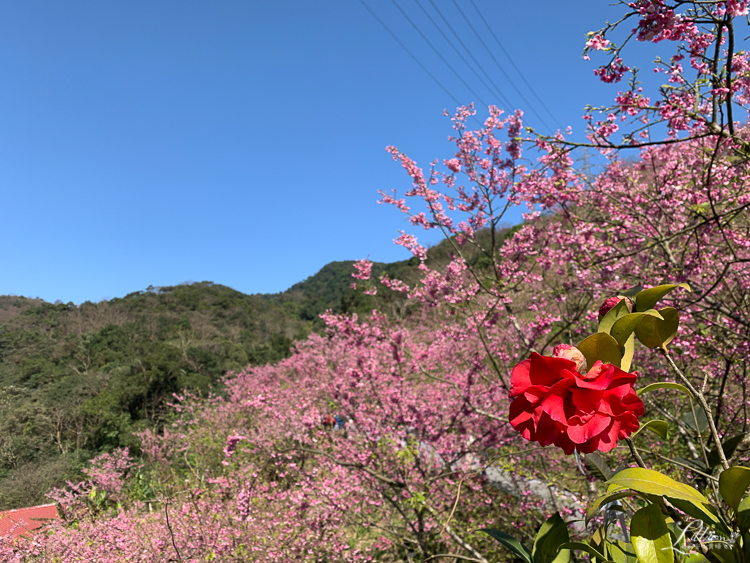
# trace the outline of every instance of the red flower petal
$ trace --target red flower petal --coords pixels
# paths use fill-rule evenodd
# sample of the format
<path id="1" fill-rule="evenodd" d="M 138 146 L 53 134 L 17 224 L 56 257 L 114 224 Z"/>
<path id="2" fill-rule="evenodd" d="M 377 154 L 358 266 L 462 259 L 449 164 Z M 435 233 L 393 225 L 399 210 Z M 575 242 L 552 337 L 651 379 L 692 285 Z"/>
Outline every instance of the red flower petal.
<path id="1" fill-rule="evenodd" d="M 542 412 L 537 427 L 537 441 L 543 446 L 547 446 L 554 443 L 555 439 L 561 434 L 561 430 L 557 426 L 548 414 Z"/>
<path id="2" fill-rule="evenodd" d="M 541 408 L 545 412 L 555 421 L 560 423 L 567 424 L 569 418 L 576 412 L 569 389 L 574 385 L 574 379 L 563 379 L 551 387 L 541 404 Z"/>
<path id="3" fill-rule="evenodd" d="M 645 412 L 645 408 L 643 402 L 636 394 L 631 388 L 631 392 L 623 399 L 623 404 L 626 405 L 629 412 L 633 413 L 634 416 L 640 418 Z"/>
<path id="4" fill-rule="evenodd" d="M 608 388 L 614 378 L 616 367 L 611 364 L 604 364 L 600 361 L 597 361 L 584 378 L 577 379 L 576 383 L 578 387 L 582 388 L 593 389 L 602 391 Z"/>
<path id="5" fill-rule="evenodd" d="M 604 432 L 600 433 L 595 441 L 597 449 L 598 449 L 605 453 L 613 449 L 616 445 L 618 438 L 620 438 L 621 430 L 621 423 L 619 419 L 612 419 L 609 427 Z M 623 439 L 626 436 L 622 436 Z"/>
<path id="6" fill-rule="evenodd" d="M 527 359 L 522 361 L 513 368 L 511 376 L 511 388 L 509 397 L 513 398 L 524 392 L 527 388 L 531 386 L 530 373 L 531 360 Z"/>
<path id="7" fill-rule="evenodd" d="M 536 430 L 535 432 L 536 423 L 534 417 L 533 406 L 522 396 L 515 399 L 511 404 L 509 408 L 509 421 L 512 427 L 522 434 L 524 438 L 530 441 L 536 441 Z"/>
<path id="8" fill-rule="evenodd" d="M 548 392 L 548 388 L 541 386 L 532 386 L 524 390 L 523 395 L 531 404 L 536 405 L 544 398 Z"/>
<path id="9" fill-rule="evenodd" d="M 571 392 L 573 403 L 578 410 L 584 413 L 592 413 L 596 411 L 600 404 L 605 393 L 601 391 L 588 389 L 580 389 L 574 387 Z"/>
<path id="10" fill-rule="evenodd" d="M 562 433 L 555 439 L 554 444 L 562 449 L 566 455 L 572 455 L 575 450 L 577 445 L 571 441 L 569 437 L 564 433 Z M 590 452 L 583 452 L 586 453 L 592 453 Z"/>
<path id="11" fill-rule="evenodd" d="M 531 361 L 529 377 L 533 385 L 542 385 L 547 387 L 551 387 L 564 377 L 573 377 L 576 365 L 574 361 L 563 358 L 541 356 L 537 352 L 532 352 L 530 358 Z M 563 372 L 567 371 L 570 375 Z"/>
<path id="12" fill-rule="evenodd" d="M 600 414 L 594 414 L 590 420 L 581 425 L 570 426 L 567 431 L 568 435 L 573 442 L 577 444 L 581 444 L 594 438 L 604 431 L 610 425 L 611 417 Z"/>

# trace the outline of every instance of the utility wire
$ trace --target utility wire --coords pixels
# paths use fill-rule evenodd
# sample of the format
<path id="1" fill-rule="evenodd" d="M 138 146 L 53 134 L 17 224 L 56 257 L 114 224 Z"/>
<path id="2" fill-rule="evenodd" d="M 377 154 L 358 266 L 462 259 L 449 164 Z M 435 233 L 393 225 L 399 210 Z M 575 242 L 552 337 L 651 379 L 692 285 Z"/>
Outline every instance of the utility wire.
<path id="1" fill-rule="evenodd" d="M 440 26 L 435 21 L 427 10 L 423 6 L 419 0 L 415 0 L 416 3 L 425 15 L 446 41 L 460 58 L 466 67 L 469 68 L 476 77 L 483 85 L 487 90 L 501 98 L 503 103 L 510 107 L 511 105 L 498 89 L 493 93 L 492 89 L 484 80 L 474 68 L 466 59 L 460 51 L 446 35 Z"/>
<path id="2" fill-rule="evenodd" d="M 404 17 L 419 34 L 422 38 L 438 56 L 442 61 L 456 76 L 461 82 L 476 98 L 485 107 L 488 105 L 471 87 L 442 55 L 434 46 L 419 28 L 399 5 L 395 0 L 391 0 L 394 5 L 401 13 Z"/>
<path id="3" fill-rule="evenodd" d="M 432 6 L 437 12 L 443 21 L 470 57 L 479 68 L 488 80 L 494 87 L 498 95 L 509 110 L 513 107 L 513 104 L 509 102 L 502 93 L 501 89 L 496 85 L 494 81 L 481 64 L 477 60 L 470 49 L 466 46 L 461 37 L 455 30 L 450 23 L 437 6 L 433 0 L 429 0 Z"/>
<path id="4" fill-rule="evenodd" d="M 365 2 L 364 0 L 359 1 L 378 22 L 407 53 L 417 64 L 456 104 L 458 106 L 462 105 L 458 100 L 416 57 L 390 29 Z"/>
<path id="5" fill-rule="evenodd" d="M 455 0 L 452 1 L 454 5 L 469 26 L 470 28 L 503 74 L 532 112 L 538 117 L 541 122 L 548 130 L 552 131 L 552 129 L 536 111 L 532 105 L 518 88 L 497 60 L 493 53 L 488 47 Z"/>
<path id="6" fill-rule="evenodd" d="M 555 121 L 557 121 L 557 119 L 548 108 L 543 101 L 537 94 L 533 87 L 529 84 L 524 75 L 517 66 L 498 38 L 494 31 L 480 11 L 474 0 L 470 0 L 474 8 L 477 12 L 492 36 L 513 67 L 534 96 L 551 118 Z"/>

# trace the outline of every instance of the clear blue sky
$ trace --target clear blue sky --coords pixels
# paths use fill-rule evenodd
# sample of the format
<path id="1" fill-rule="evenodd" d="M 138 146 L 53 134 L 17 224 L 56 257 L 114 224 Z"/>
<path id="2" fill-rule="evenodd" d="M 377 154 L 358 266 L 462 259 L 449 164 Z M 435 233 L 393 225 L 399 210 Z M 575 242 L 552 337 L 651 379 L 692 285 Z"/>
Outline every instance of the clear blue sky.
<path id="1" fill-rule="evenodd" d="M 249 293 L 279 292 L 315 273 L 329 261 L 364 258 L 394 262 L 410 255 L 391 241 L 407 224 L 396 210 L 377 205 L 377 189 L 409 189 L 409 179 L 383 148 L 393 143 L 426 167 L 432 158 L 450 158 L 450 122 L 441 113 L 457 105 L 403 50 L 358 0 L 236 0 L 208 1 L 130 0 L 126 2 L 32 0 L 0 3 L 0 186 L 3 196 L 1 293 L 78 303 L 116 297 L 154 285 L 209 280 Z M 601 86 L 593 75 L 594 64 L 580 59 L 586 32 L 621 14 L 605 0 L 523 2 L 475 0 L 477 6 L 529 84 L 556 118 L 547 114 L 502 52 L 470 1 L 459 0 L 459 5 L 512 80 L 531 104 L 528 108 L 449 0 L 367 0 L 369 6 L 460 103 L 484 102 L 524 109 L 530 124 L 545 129 L 533 108 L 550 124 L 582 130 L 582 106 L 609 102 L 617 88 Z M 439 8 L 513 107 L 488 90 L 462 62 L 419 7 L 420 3 L 456 44 L 434 7 Z M 399 11 L 400 6 L 471 87 L 473 94 L 441 61 Z"/>

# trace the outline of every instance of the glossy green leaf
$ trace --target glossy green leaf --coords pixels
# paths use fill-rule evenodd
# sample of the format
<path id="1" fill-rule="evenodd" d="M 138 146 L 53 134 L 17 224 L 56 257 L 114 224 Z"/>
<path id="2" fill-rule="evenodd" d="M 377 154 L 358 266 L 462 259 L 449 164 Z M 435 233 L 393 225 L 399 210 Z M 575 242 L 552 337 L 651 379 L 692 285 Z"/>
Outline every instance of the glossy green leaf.
<path id="1" fill-rule="evenodd" d="M 645 499 L 651 504 L 656 504 L 662 511 L 662 512 L 666 513 L 667 509 L 666 510 L 665 498 L 660 495 L 643 493 L 638 494 Z"/>
<path id="2" fill-rule="evenodd" d="M 678 284 L 667 284 L 658 286 L 641 291 L 635 298 L 635 311 L 641 312 L 653 309 L 657 302 L 673 290 L 679 287 L 691 291 L 690 286 L 686 283 L 682 283 Z"/>
<path id="3" fill-rule="evenodd" d="M 692 411 L 687 412 L 681 417 L 688 427 L 695 431 L 704 432 L 708 425 L 708 422 L 705 411 L 699 407 L 695 407 L 695 418 L 693 415 Z M 696 417 L 698 425 L 696 428 Z"/>
<path id="4" fill-rule="evenodd" d="M 722 448 L 726 459 L 730 459 L 733 455 L 738 447 L 742 442 L 746 434 L 741 434 L 725 440 L 722 444 Z M 707 456 L 709 466 L 712 468 L 717 466 L 721 463 L 716 449 L 714 447 Z"/>
<path id="5" fill-rule="evenodd" d="M 585 356 L 589 369 L 599 360 L 606 364 L 613 364 L 620 368 L 621 362 L 620 346 L 614 338 L 606 333 L 598 332 L 591 335 L 578 344 L 577 347 Z"/>
<path id="6" fill-rule="evenodd" d="M 737 525 L 740 532 L 746 536 L 750 536 L 750 496 L 745 496 L 740 503 L 737 510 Z M 750 549 L 750 540 L 745 546 Z"/>
<path id="7" fill-rule="evenodd" d="M 670 534 L 670 538 L 673 548 L 679 552 L 685 553 L 690 551 L 686 543 L 686 535 L 681 526 L 671 518 L 666 518 L 667 526 Z"/>
<path id="8" fill-rule="evenodd" d="M 708 559 L 702 554 L 698 552 L 691 553 L 685 558 L 684 563 L 708 563 Z"/>
<path id="9" fill-rule="evenodd" d="M 690 459 L 677 456 L 674 459 L 682 464 L 686 465 L 690 468 L 702 472 L 707 473 L 707 468 L 705 464 L 702 460 Z"/>
<path id="10" fill-rule="evenodd" d="M 635 349 L 635 335 L 632 333 L 625 343 L 622 348 L 622 355 L 621 366 L 620 366 L 622 370 L 628 372 L 630 371 Z"/>
<path id="11" fill-rule="evenodd" d="M 699 491 L 688 485 L 676 481 L 656 471 L 643 468 L 628 468 L 616 474 L 607 482 L 611 485 L 626 487 L 639 492 L 686 500 L 693 503 L 708 504 L 708 500 Z"/>
<path id="12" fill-rule="evenodd" d="M 633 299 L 642 291 L 642 284 L 639 283 L 639 284 L 628 289 L 621 293 L 620 294 L 621 296 L 626 297 Z"/>
<path id="13" fill-rule="evenodd" d="M 692 393 L 686 387 L 682 385 L 677 383 L 665 382 L 659 382 L 657 383 L 650 384 L 640 389 L 636 390 L 636 394 L 640 396 L 641 395 L 658 389 L 662 389 L 666 388 L 679 390 L 687 394 L 688 396 L 693 397 Z"/>
<path id="14" fill-rule="evenodd" d="M 607 313 L 601 320 L 599 324 L 598 332 L 606 333 L 609 334 L 613 325 L 614 325 L 617 320 L 631 313 L 627 307 L 627 303 L 624 299 L 620 301 L 613 307 Z"/>
<path id="15" fill-rule="evenodd" d="M 595 549 L 603 554 L 608 555 L 607 546 L 609 543 L 607 536 L 606 529 L 602 526 L 601 526 L 595 530 L 594 530 L 587 542 L 590 545 Z"/>
<path id="16" fill-rule="evenodd" d="M 584 455 L 583 458 L 586 469 L 588 471 L 596 477 L 603 481 L 606 481 L 612 477 L 613 473 L 602 456 L 596 452 Z"/>
<path id="17" fill-rule="evenodd" d="M 639 434 L 646 429 L 650 430 L 658 435 L 665 440 L 667 439 L 669 426 L 666 421 L 658 420 L 652 420 L 640 426 L 640 428 L 631 436 L 634 437 Z"/>
<path id="18" fill-rule="evenodd" d="M 750 485 L 750 468 L 740 466 L 736 466 L 725 470 L 719 475 L 719 491 L 724 500 L 731 506 L 733 510 L 737 511 L 741 501 Z"/>
<path id="19" fill-rule="evenodd" d="M 678 509 L 692 517 L 705 523 L 712 528 L 725 535 L 729 535 L 730 531 L 727 526 L 719 516 L 712 505 L 699 505 L 680 499 L 670 498 L 669 501 Z"/>
<path id="20" fill-rule="evenodd" d="M 617 541 L 609 543 L 609 549 L 610 557 L 617 563 L 636 563 L 637 557 L 634 552 L 632 545 L 621 540 L 617 540 Z"/>
<path id="21" fill-rule="evenodd" d="M 562 545 L 570 541 L 567 527 L 559 513 L 554 513 L 541 527 L 536 537 L 532 550 L 532 559 L 533 563 L 568 563 L 570 560 L 570 551 L 567 549 L 559 549 Z"/>
<path id="22" fill-rule="evenodd" d="M 531 552 L 516 539 L 509 535 L 501 531 L 492 529 L 481 529 L 481 531 L 486 533 L 505 546 L 518 556 L 528 563 L 532 563 Z"/>
<path id="23" fill-rule="evenodd" d="M 721 563 L 740 563 L 740 559 L 737 551 L 728 547 L 718 547 L 714 544 L 710 550 L 711 554 Z"/>
<path id="24" fill-rule="evenodd" d="M 637 326 L 635 330 L 635 334 L 639 341 L 647 347 L 652 349 L 657 348 L 662 348 L 666 350 L 666 345 L 670 343 L 676 335 L 679 327 L 679 312 L 674 308 L 668 307 L 658 311 L 664 320 L 653 317 L 645 317 Z"/>
<path id="25" fill-rule="evenodd" d="M 636 329 L 639 324 L 647 317 L 654 317 L 660 319 L 663 317 L 655 310 L 651 309 L 643 312 L 631 313 L 620 318 L 615 322 L 610 331 L 611 336 L 613 336 L 620 346 L 623 346 L 630 336 Z"/>
<path id="26" fill-rule="evenodd" d="M 640 563 L 674 563 L 674 552 L 672 546 L 672 542 L 665 519 L 658 506 L 652 504 L 637 511 L 632 517 L 630 530 L 632 545 Z"/>
<path id="27" fill-rule="evenodd" d="M 560 549 L 564 549 L 573 550 L 583 551 L 596 558 L 603 562 L 608 561 L 607 557 L 602 553 L 589 544 L 581 542 L 568 542 L 560 546 Z"/>

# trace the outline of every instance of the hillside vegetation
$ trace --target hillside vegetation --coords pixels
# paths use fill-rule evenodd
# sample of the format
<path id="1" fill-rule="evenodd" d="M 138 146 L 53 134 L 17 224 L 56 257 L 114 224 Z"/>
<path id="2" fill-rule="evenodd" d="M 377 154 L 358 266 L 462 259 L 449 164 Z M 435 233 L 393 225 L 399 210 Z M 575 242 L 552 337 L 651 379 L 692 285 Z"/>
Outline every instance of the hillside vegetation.
<path id="1" fill-rule="evenodd" d="M 0 510 L 46 502 L 45 492 L 69 479 L 77 479 L 84 463 L 98 453 L 120 447 L 138 448 L 133 433 L 163 425 L 172 395 L 187 391 L 207 394 L 209 390 L 220 391 L 218 382 L 228 372 L 276 362 L 289 356 L 294 341 L 325 329 L 319 315 L 329 309 L 336 313 L 355 313 L 366 317 L 375 307 L 399 318 L 409 314 L 405 296 L 383 288 L 375 297 L 352 290 L 353 261 L 327 263 L 319 272 L 280 294 L 248 295 L 215 283 L 205 282 L 165 287 L 150 287 L 113 300 L 73 305 L 15 296 L 0 296 Z M 389 264 L 375 263 L 372 274 L 387 273 L 396 279 L 417 280 L 419 260 L 413 259 Z M 430 263 L 446 263 L 451 251 L 448 243 L 430 249 Z"/>

